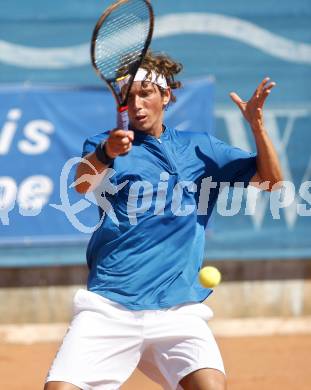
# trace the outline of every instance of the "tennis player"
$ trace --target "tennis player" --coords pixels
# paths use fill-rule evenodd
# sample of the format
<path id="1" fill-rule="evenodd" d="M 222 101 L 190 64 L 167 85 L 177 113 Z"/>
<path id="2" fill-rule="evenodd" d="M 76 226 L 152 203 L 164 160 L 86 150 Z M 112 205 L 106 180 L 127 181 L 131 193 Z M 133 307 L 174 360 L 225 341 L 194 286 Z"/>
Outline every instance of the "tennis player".
<path id="1" fill-rule="evenodd" d="M 245 102 L 234 92 L 231 97 L 250 125 L 257 147 L 257 155 L 228 145 L 205 132 L 180 132 L 167 127 L 162 123 L 166 106 L 175 100 L 172 90 L 182 85 L 174 78 L 181 70 L 182 66 L 166 56 L 149 53 L 135 77 L 128 100 L 130 130 L 114 129 L 86 139 L 83 151 L 84 161 L 78 166 L 76 190 L 81 193 L 95 190 L 102 208 L 103 222 L 94 233 L 88 245 L 87 258 L 89 273 L 87 290 L 80 289 L 75 295 L 73 320 L 48 374 L 45 390 L 103 389 L 118 390 L 137 367 L 165 389 L 223 390 L 226 386 L 224 366 L 219 349 L 207 323 L 213 314 L 210 308 L 202 303 L 212 291 L 198 284 L 198 272 L 202 264 L 204 253 L 205 228 L 218 195 L 220 182 L 249 184 L 259 186 L 264 184 L 270 192 L 283 179 L 278 158 L 265 128 L 263 118 L 263 107 L 266 99 L 275 84 L 265 77 L 249 101 Z M 208 191 L 202 180 L 207 178 L 210 184 Z"/>

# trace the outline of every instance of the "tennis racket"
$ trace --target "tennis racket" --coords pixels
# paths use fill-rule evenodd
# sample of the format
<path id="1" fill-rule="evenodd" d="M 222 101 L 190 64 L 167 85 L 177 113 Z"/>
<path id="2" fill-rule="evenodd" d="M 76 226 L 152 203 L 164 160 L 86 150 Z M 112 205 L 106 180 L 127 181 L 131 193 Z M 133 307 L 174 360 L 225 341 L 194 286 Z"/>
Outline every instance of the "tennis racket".
<path id="1" fill-rule="evenodd" d="M 117 127 L 123 129 L 127 130 L 129 122 L 127 108 L 127 103 L 128 95 L 137 71 L 143 60 L 151 41 L 153 32 L 154 22 L 154 16 L 152 7 L 149 0 L 119 0 L 106 9 L 99 19 L 93 31 L 91 46 L 91 56 L 92 64 L 99 77 L 105 81 L 113 94 L 117 104 L 118 109 L 117 122 Z"/>

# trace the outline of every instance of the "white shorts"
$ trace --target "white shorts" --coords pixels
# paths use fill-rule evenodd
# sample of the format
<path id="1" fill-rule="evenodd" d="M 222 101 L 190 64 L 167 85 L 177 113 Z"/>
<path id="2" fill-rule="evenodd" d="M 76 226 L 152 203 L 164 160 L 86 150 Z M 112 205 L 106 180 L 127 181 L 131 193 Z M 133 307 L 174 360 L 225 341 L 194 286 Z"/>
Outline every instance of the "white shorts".
<path id="1" fill-rule="evenodd" d="M 117 390 L 128 379 L 137 366 L 146 375 L 166 389 L 182 389 L 179 385 L 180 380 L 189 373 L 202 368 L 213 368 L 224 372 L 223 362 L 216 342 L 206 322 L 213 316 L 212 310 L 202 303 L 176 306 L 170 309 L 133 311 L 127 309 L 119 304 L 94 293 L 80 289 L 74 297 L 74 315 L 71 323 L 48 374 L 46 381 L 62 381 L 70 383 L 84 390 Z"/>

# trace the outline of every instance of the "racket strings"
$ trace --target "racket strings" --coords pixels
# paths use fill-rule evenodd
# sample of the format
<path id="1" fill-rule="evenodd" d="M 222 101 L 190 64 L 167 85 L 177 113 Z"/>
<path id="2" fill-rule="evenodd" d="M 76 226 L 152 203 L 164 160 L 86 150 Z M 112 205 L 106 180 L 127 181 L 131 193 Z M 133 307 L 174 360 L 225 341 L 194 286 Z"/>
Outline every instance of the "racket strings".
<path id="1" fill-rule="evenodd" d="M 149 32 L 149 10 L 145 3 L 139 0 L 137 0 L 122 5 L 113 11 L 106 19 L 98 31 L 95 43 L 95 57 L 96 65 L 104 77 L 108 80 L 115 80 L 120 74 L 130 70 L 131 66 L 141 58 Z"/>
<path id="2" fill-rule="evenodd" d="M 147 34 L 148 30 L 136 26 L 136 28 L 131 27 L 128 31 L 124 31 L 120 34 L 110 35 L 108 42 L 107 39 L 107 35 L 103 32 L 102 36 L 98 36 L 96 43 L 97 43 L 96 52 L 96 64 L 103 74 L 108 78 L 115 78 L 116 73 L 119 71 L 120 67 L 129 64 L 139 57 L 144 47 L 144 42 L 140 42 L 142 38 L 138 39 L 138 35 L 143 36 Z"/>

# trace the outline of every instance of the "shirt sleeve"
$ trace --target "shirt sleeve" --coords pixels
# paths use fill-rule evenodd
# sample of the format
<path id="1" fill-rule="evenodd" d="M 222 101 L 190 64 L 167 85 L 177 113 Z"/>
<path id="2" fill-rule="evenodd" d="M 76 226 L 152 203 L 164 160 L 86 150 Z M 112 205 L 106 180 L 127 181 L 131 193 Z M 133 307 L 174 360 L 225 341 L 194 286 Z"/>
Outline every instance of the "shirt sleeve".
<path id="1" fill-rule="evenodd" d="M 88 138 L 85 141 L 83 145 L 82 156 L 83 157 L 90 153 L 94 152 L 98 144 L 108 138 L 110 132 L 108 131 Z"/>
<path id="2" fill-rule="evenodd" d="M 256 164 L 256 153 L 247 152 L 239 148 L 231 146 L 213 136 L 210 136 L 211 145 L 218 167 L 217 178 L 219 182 L 229 182 L 232 187 L 236 182 L 244 183 L 244 187 L 248 186 L 251 179 L 255 174 L 257 169 Z"/>

